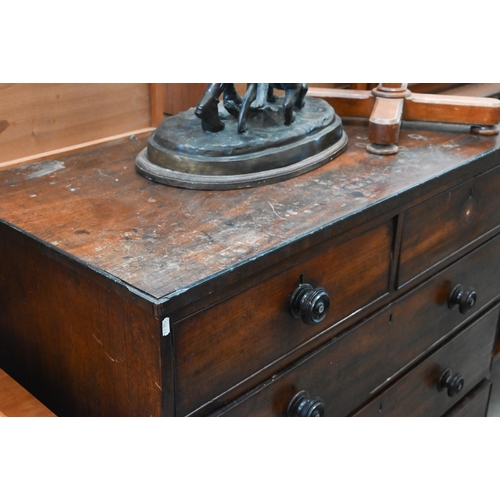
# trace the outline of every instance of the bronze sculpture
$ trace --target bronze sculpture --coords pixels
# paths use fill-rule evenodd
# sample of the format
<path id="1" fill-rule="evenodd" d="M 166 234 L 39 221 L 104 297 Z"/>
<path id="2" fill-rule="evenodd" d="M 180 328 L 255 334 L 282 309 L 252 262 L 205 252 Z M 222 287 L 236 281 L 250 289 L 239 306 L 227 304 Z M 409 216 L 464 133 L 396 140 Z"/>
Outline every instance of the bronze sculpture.
<path id="1" fill-rule="evenodd" d="M 195 109 L 195 115 L 202 120 L 202 129 L 207 132 L 217 133 L 224 130 L 224 124 L 220 118 L 218 109 L 219 97 L 223 94 L 223 106 L 232 116 L 238 119 L 238 133 L 243 133 L 247 131 L 247 119 L 250 108 L 255 109 L 261 109 L 269 102 L 275 102 L 274 88 L 285 91 L 285 95 L 283 105 L 284 123 L 287 127 L 293 120 L 293 108 L 301 109 L 304 105 L 304 101 L 308 88 L 307 83 L 249 83 L 243 99 L 237 93 L 233 83 L 210 83 Z"/>
<path id="2" fill-rule="evenodd" d="M 289 126 L 293 120 L 293 108 L 301 109 L 304 105 L 304 101 L 308 88 L 307 83 L 250 83 L 243 99 L 238 119 L 238 133 L 245 133 L 247 129 L 246 123 L 250 107 L 257 109 L 263 108 L 267 102 L 275 102 L 274 89 L 285 90 L 285 95 L 283 104 L 284 120 L 284 125 Z"/>
<path id="3" fill-rule="evenodd" d="M 136 162 L 137 171 L 148 179 L 173 186 L 194 189 L 206 189 L 221 190 L 247 188 L 282 181 L 310 171 L 322 165 L 342 153 L 347 146 L 347 138 L 340 119 L 333 108 L 324 100 L 306 96 L 309 86 L 304 83 L 249 83 L 243 97 L 239 96 L 233 83 L 211 83 L 207 87 L 196 108 L 165 118 L 158 128 L 150 135 L 147 147 L 138 156 Z M 274 89 L 284 90 L 284 95 L 274 95 Z"/>
<path id="4" fill-rule="evenodd" d="M 220 119 L 218 111 L 219 97 L 223 93 L 223 105 L 228 112 L 236 118 L 238 118 L 242 101 L 235 88 L 233 83 L 210 83 L 207 88 L 195 110 L 195 115 L 202 120 L 202 127 L 204 131 L 217 133 L 224 129 L 224 124 Z"/>

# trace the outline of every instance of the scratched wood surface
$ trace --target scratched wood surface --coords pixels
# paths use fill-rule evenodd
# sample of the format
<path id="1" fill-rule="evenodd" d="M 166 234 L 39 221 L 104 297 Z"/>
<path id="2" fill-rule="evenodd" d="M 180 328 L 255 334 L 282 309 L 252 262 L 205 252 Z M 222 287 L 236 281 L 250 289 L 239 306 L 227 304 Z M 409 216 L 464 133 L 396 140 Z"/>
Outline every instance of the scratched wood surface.
<path id="1" fill-rule="evenodd" d="M 25 388 L 58 416 L 141 416 L 160 415 L 162 410 L 162 393 L 165 389 L 162 383 L 160 353 L 160 324 L 151 313 L 124 300 L 120 296 L 97 284 L 45 255 L 28 242 L 24 236 L 0 224 L 0 366 Z"/>
<path id="2" fill-rule="evenodd" d="M 135 172 L 135 157 L 146 145 L 146 137 L 140 137 L 138 141 L 121 140 L 80 153 L 62 157 L 57 161 L 35 164 L 0 172 L 0 217 L 72 255 L 157 299 L 176 293 L 212 276 L 358 213 L 371 214 L 369 210 L 395 194 L 402 194 L 446 172 L 460 173 L 455 168 L 494 149 L 491 162 L 498 164 L 500 140 L 496 137 L 480 137 L 468 134 L 468 128 L 422 125 L 418 128 L 402 125 L 399 154 L 391 157 L 374 156 L 364 150 L 368 140 L 366 124 L 356 122 L 345 127 L 350 140 L 347 152 L 328 164 L 310 173 L 282 183 L 256 188 L 223 192 L 183 190 L 156 184 L 146 180 Z"/>

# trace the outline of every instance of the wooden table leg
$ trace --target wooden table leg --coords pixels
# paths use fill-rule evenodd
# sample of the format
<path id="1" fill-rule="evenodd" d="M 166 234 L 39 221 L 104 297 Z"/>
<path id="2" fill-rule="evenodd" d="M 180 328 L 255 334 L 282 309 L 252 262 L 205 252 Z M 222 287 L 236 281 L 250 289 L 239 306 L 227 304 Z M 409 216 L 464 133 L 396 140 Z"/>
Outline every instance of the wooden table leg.
<path id="1" fill-rule="evenodd" d="M 410 94 L 405 83 L 380 83 L 372 92 L 376 99 L 370 118 L 369 125 L 369 137 L 370 143 L 367 147 L 367 151 L 374 154 L 383 155 L 389 155 L 396 154 L 398 150 L 397 142 L 398 143 L 405 100 Z"/>
<path id="2" fill-rule="evenodd" d="M 404 99 L 386 99 L 377 97 L 369 122 L 369 137 L 370 143 L 366 148 L 368 152 L 380 155 L 389 155 L 396 154 L 398 150 L 397 142 L 398 143 L 404 104 Z"/>

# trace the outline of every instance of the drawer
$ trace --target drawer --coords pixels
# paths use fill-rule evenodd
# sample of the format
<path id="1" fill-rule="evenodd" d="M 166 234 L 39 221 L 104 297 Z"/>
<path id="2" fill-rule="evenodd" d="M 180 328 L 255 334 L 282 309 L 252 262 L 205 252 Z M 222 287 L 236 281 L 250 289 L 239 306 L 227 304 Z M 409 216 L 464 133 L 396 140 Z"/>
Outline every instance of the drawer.
<path id="1" fill-rule="evenodd" d="M 443 416 L 446 417 L 485 417 L 487 413 L 489 399 L 491 387 L 492 385 L 490 381 L 484 380 L 474 389 L 468 393 L 468 394 Z"/>
<path id="2" fill-rule="evenodd" d="M 223 393 L 305 342 L 388 292 L 393 226 L 392 221 L 330 248 L 264 281 L 205 310 L 175 324 L 173 329 L 175 348 L 176 380 L 176 415 L 185 415 Z M 290 312 L 290 299 L 299 285 L 301 277 L 304 283 L 310 284 L 315 289 L 322 286 L 330 295 L 330 307 L 324 321 L 309 326 L 300 318 L 294 318 Z"/>
<path id="3" fill-rule="evenodd" d="M 429 357 L 360 411 L 355 416 L 369 417 L 378 416 L 424 416 L 429 417 L 442 415 L 489 374 L 493 347 L 499 316 L 499 308 L 495 307 L 448 343 Z M 447 378 L 447 385 L 440 383 Z"/>
<path id="4" fill-rule="evenodd" d="M 438 263 L 489 231 L 500 225 L 500 198 L 497 193 L 500 182 L 500 168 L 496 168 L 422 204 L 406 212 L 404 217 L 398 277 L 398 285 L 401 286 L 434 265 Z"/>
<path id="5" fill-rule="evenodd" d="M 229 416 L 257 415 L 268 416 L 284 416 L 292 396 L 304 389 L 311 395 L 323 398 L 326 416 L 344 416 L 350 414 L 378 390 L 389 384 L 394 376 L 462 324 L 468 317 L 467 311 L 461 313 L 458 307 L 449 308 L 448 299 L 456 284 L 473 283 L 478 297 L 471 311 L 480 309 L 500 295 L 500 267 L 497 262 L 497 257 L 500 253 L 500 235 L 480 247 L 352 330 L 337 337 L 320 349 L 291 368 L 276 376 L 226 410 Z"/>

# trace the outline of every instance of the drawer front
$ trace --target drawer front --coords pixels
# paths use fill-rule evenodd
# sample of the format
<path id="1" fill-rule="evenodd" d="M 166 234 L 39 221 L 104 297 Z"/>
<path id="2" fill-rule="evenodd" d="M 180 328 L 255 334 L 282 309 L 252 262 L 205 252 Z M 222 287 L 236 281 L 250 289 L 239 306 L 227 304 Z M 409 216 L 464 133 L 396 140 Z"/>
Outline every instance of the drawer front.
<path id="1" fill-rule="evenodd" d="M 456 284 L 473 283 L 477 294 L 477 300 L 472 310 L 479 309 L 500 295 L 500 267 L 496 261 L 500 252 L 500 237 L 496 237 L 383 310 L 351 331 L 336 338 L 315 353 L 263 385 L 250 396 L 226 411 L 229 416 L 257 415 L 268 416 L 284 416 L 291 398 L 299 391 L 304 390 L 323 399 L 327 416 L 346 416 L 356 409 L 381 386 L 388 384 L 395 374 L 424 353 L 468 318 L 468 314 L 460 312 L 458 307 L 450 308 L 447 300 Z"/>
<path id="2" fill-rule="evenodd" d="M 500 167 L 469 181 L 406 212 L 404 219 L 403 227 L 398 280 L 398 284 L 402 285 L 426 270 L 494 228 L 500 225 L 500 198 L 498 194 L 498 187 L 500 183 Z"/>
<path id="3" fill-rule="evenodd" d="M 176 357 L 176 410 L 178 415 L 185 415 L 211 400 L 305 342 L 327 328 L 388 292 L 393 227 L 392 222 L 353 238 L 329 249 L 267 280 L 204 311 L 174 324 L 174 337 Z M 330 308 L 324 320 L 312 326 L 306 324 L 299 318 L 292 317 L 290 310 L 290 298 L 299 284 L 302 275 L 303 282 L 326 289 L 330 296 Z"/>
<path id="4" fill-rule="evenodd" d="M 470 392 L 450 410 L 443 416 L 446 417 L 485 417 L 487 413 L 489 398 L 492 383 L 487 380 L 484 380 L 474 389 Z"/>
<path id="5" fill-rule="evenodd" d="M 429 417 L 442 415 L 489 374 L 493 347 L 499 316 L 499 307 L 495 308 L 482 317 L 415 368 L 394 385 L 388 389 L 359 412 L 355 416 L 371 417 L 376 416 L 424 416 Z M 439 385 L 445 374 L 449 374 L 447 386 Z"/>

